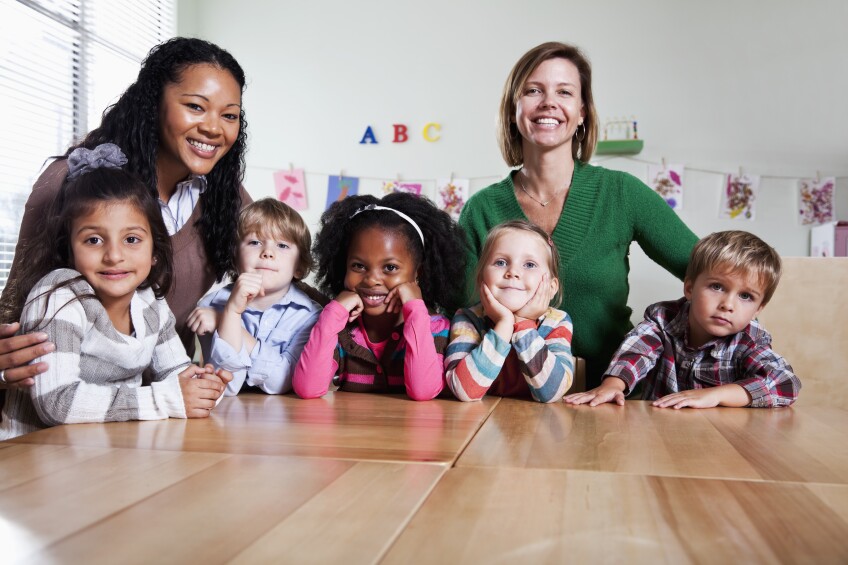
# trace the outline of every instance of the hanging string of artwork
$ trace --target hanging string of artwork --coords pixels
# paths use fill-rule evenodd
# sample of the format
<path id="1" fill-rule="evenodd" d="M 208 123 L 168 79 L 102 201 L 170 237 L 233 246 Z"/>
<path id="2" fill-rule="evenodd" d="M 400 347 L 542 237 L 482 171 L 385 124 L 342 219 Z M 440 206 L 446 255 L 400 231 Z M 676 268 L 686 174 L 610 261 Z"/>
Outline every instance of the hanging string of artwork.
<path id="1" fill-rule="evenodd" d="M 756 205 L 762 179 L 791 179 L 797 181 L 798 203 L 798 220 L 801 225 L 817 225 L 835 221 L 835 195 L 836 181 L 847 177 L 827 177 L 803 178 L 788 176 L 751 174 L 741 169 L 736 173 L 690 167 L 680 163 L 666 163 L 665 158 L 659 163 L 628 156 L 612 156 L 592 161 L 599 163 L 614 159 L 624 159 L 647 164 L 646 184 L 655 191 L 676 211 L 682 210 L 684 203 L 686 170 L 720 175 L 722 195 L 718 218 L 751 222 L 756 218 Z M 377 177 L 359 177 L 347 176 L 342 172 L 335 174 L 308 172 L 290 165 L 289 169 L 281 170 L 268 167 L 254 166 L 249 168 L 272 171 L 276 197 L 301 212 L 309 207 L 306 176 L 325 176 L 327 192 L 325 209 L 336 201 L 359 192 L 360 180 L 379 181 L 383 195 L 392 192 L 407 192 L 422 195 L 424 183 L 435 183 L 435 202 L 453 217 L 458 218 L 464 204 L 468 199 L 472 182 L 480 180 L 491 182 L 501 176 L 471 177 L 459 178 L 454 176 L 425 180 L 404 181 Z"/>

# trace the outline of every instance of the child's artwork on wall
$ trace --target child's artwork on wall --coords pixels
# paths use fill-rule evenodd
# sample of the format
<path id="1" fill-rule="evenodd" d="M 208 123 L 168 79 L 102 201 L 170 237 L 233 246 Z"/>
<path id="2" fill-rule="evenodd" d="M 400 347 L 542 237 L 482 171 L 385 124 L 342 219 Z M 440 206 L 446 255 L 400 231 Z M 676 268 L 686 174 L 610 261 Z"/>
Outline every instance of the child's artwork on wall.
<path id="1" fill-rule="evenodd" d="M 443 178 L 437 180 L 437 192 L 436 203 L 456 221 L 459 217 L 460 213 L 468 197 L 470 183 L 469 179 L 451 178 Z"/>
<path id="2" fill-rule="evenodd" d="M 383 192 L 387 194 L 395 192 L 405 192 L 421 196 L 422 186 L 420 183 L 411 183 L 396 181 L 384 181 L 383 186 Z"/>
<path id="3" fill-rule="evenodd" d="M 648 170 L 648 185 L 663 198 L 674 211 L 682 210 L 683 206 L 683 188 L 682 181 L 684 166 L 683 164 L 673 164 L 667 165 L 664 164 L 660 165 L 649 165 Z"/>
<path id="4" fill-rule="evenodd" d="M 276 193 L 278 200 L 290 206 L 297 211 L 306 210 L 308 206 L 304 176 L 304 169 L 291 169 L 287 170 L 278 171 L 273 174 Z"/>
<path id="5" fill-rule="evenodd" d="M 328 209 L 334 202 L 342 200 L 347 197 L 358 194 L 359 178 L 355 177 L 345 177 L 334 175 L 328 177 L 328 187 L 327 200 L 325 209 Z"/>
<path id="6" fill-rule="evenodd" d="M 760 181 L 760 175 L 741 174 L 737 175 L 729 174 L 726 178 L 719 218 L 743 220 L 755 220 L 755 203 Z"/>
<path id="7" fill-rule="evenodd" d="M 834 195 L 835 177 L 828 177 L 820 179 L 799 179 L 799 217 L 802 225 L 823 224 L 834 220 Z"/>

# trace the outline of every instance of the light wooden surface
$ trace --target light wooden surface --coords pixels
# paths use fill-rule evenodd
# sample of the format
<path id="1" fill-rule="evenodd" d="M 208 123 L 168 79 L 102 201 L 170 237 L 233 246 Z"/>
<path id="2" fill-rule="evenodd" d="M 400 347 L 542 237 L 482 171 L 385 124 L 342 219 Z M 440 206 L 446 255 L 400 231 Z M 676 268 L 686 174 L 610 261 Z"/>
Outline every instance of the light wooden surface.
<path id="1" fill-rule="evenodd" d="M 111 447 L 265 455 L 293 455 L 371 460 L 452 463 L 497 403 L 498 398 L 487 398 L 477 403 L 463 403 L 453 400 L 413 401 L 401 396 L 331 392 L 323 398 L 308 400 L 287 396 L 248 394 L 225 398 L 208 419 L 113 423 L 106 425 L 79 425 L 54 427 L 24 436 L 12 441 L 97 447 Z"/>
<path id="2" fill-rule="evenodd" d="M 380 463 L 292 457 L 237 455 L 18 444 L 0 451 L 0 550 L 3 563 L 59 562 L 64 563 L 219 563 L 224 562 L 373 563 L 383 554 L 446 470 L 445 465 Z"/>
<path id="3" fill-rule="evenodd" d="M 843 377 L 848 363 L 848 258 L 827 258 L 787 257 L 783 259 L 783 275 L 774 296 L 758 318 L 772 335 L 774 349 L 786 358 L 802 381 L 802 389 L 796 405 L 803 406 L 811 405 L 848 406 L 848 380 Z"/>
<path id="4" fill-rule="evenodd" d="M 143 563 L 330 563 L 671 562 L 675 563 L 782 562 L 848 563 L 848 409 L 805 406 L 773 410 L 737 409 L 661 410 L 639 401 L 591 408 L 490 398 L 479 404 L 443 400 L 421 403 L 380 395 L 335 393 L 317 402 L 277 396 L 247 395 L 225 400 L 210 420 L 124 423 L 62 426 L 0 444 L 0 562 Z"/>
<path id="5" fill-rule="evenodd" d="M 457 466 L 509 467 L 588 470 L 650 475 L 816 482 L 848 484 L 848 410 L 827 407 L 797 407 L 774 409 L 718 408 L 706 410 L 675 410 L 654 408 L 646 401 L 627 401 L 623 408 L 609 403 L 594 408 L 561 404 L 544 405 L 512 399 L 503 399 L 458 460 Z"/>
<path id="6" fill-rule="evenodd" d="M 833 509 L 832 500 L 838 496 L 844 504 L 848 495 L 848 485 L 829 485 L 823 489 L 799 483 L 683 478 L 571 470 L 457 467 L 448 472 L 381 562 L 388 564 L 426 563 L 848 563 L 848 523 L 844 509 Z"/>

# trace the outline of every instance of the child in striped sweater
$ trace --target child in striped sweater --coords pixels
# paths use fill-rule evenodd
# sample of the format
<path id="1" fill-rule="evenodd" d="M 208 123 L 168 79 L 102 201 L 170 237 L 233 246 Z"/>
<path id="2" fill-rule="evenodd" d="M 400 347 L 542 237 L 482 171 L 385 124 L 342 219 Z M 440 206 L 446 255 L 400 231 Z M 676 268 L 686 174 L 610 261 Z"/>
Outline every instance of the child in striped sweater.
<path id="1" fill-rule="evenodd" d="M 483 246 L 477 269 L 476 282 L 481 302 L 472 307 L 459 310 L 453 319 L 446 359 L 446 381 L 453 393 L 462 401 L 478 400 L 487 393 L 491 395 L 529 398 L 546 403 L 559 401 L 572 384 L 574 360 L 571 350 L 572 323 L 568 313 L 550 306 L 561 302 L 562 290 L 556 275 L 559 271 L 558 254 L 550 237 L 541 228 L 525 221 L 511 221 L 497 226 L 490 231 Z"/>
<path id="2" fill-rule="evenodd" d="M 465 251 L 465 239 L 460 227 L 426 198 L 407 193 L 392 193 L 379 200 L 371 195 L 349 197 L 335 203 L 323 214 L 314 249 L 318 261 L 317 276 L 321 290 L 335 298 L 325 306 L 302 353 L 293 377 L 293 389 L 302 398 L 320 397 L 326 393 L 335 375 L 340 390 L 358 392 L 404 392 L 415 401 L 435 398 L 444 388 L 443 352 L 447 342 L 449 320 L 436 309 L 453 307 L 462 295 Z"/>
<path id="3" fill-rule="evenodd" d="M 27 259 L 2 305 L 21 323 L 21 332 L 44 331 L 56 350 L 35 361 L 46 361 L 49 369 L 29 389 L 13 388 L 7 392 L 0 427 L 0 439 L 7 439 L 58 424 L 175 418 L 207 417 L 232 375 L 193 365 L 175 331 L 174 317 L 163 298 L 169 287 L 173 271 L 170 241 L 158 204 L 144 183 L 120 168 L 127 160 L 115 144 L 103 144 L 91 150 L 79 147 L 68 156 L 69 170 L 66 182 L 52 204 L 41 234 L 26 244 Z M 141 387 L 143 371 L 148 370 L 152 383 Z"/>

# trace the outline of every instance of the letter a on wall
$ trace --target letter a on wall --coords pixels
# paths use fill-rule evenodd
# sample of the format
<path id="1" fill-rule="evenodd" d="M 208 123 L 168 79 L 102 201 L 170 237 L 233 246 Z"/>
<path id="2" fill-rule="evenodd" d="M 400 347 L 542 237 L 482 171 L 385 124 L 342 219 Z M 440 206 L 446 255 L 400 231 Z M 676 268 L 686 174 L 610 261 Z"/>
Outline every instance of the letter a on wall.
<path id="1" fill-rule="evenodd" d="M 369 125 L 366 130 L 362 138 L 359 143 L 362 144 L 379 144 L 375 136 L 371 126 Z"/>

